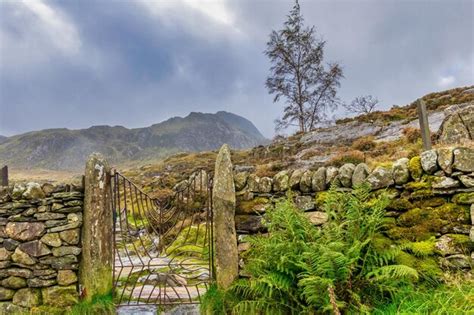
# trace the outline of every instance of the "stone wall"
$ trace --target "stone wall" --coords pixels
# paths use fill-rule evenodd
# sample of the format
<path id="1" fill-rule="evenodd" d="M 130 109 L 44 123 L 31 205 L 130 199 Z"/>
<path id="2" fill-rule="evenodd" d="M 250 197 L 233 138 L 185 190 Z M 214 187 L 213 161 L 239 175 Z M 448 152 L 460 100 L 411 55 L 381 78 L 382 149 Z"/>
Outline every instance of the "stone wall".
<path id="1" fill-rule="evenodd" d="M 13 187 L 0 187 L 0 314 L 19 314 L 33 308 L 44 310 L 54 307 L 63 308 L 77 303 L 79 298 L 77 279 L 77 273 L 81 251 L 81 245 L 80 241 L 81 233 L 83 206 L 83 188 L 69 185 L 58 185 L 29 183 L 25 185 L 17 184 Z"/>
<path id="2" fill-rule="evenodd" d="M 428 151 L 410 159 L 405 158 L 383 166 L 379 166 L 372 170 L 364 163 L 356 165 L 348 163 L 338 168 L 330 166 L 312 170 L 308 169 L 284 170 L 271 177 L 259 177 L 252 173 L 252 168 L 235 166 L 234 171 L 234 179 L 237 199 L 235 223 L 239 241 L 239 252 L 246 250 L 249 244 L 245 242 L 245 235 L 266 232 L 262 223 L 262 214 L 289 190 L 293 192 L 295 204 L 306 213 L 309 219 L 316 225 L 323 225 L 328 218 L 322 208 L 326 192 L 330 185 L 336 185 L 340 190 L 351 191 L 355 185 L 368 182 L 374 191 L 386 189 L 392 201 L 387 210 L 387 223 L 383 233 L 388 245 L 405 243 L 411 246 L 426 245 L 434 251 L 429 259 L 438 265 L 432 268 L 471 268 L 474 255 L 473 251 L 474 231 L 474 149 L 463 147 L 461 148 L 446 148 Z M 417 258 L 411 257 L 409 249 L 404 260 L 415 263 Z"/>

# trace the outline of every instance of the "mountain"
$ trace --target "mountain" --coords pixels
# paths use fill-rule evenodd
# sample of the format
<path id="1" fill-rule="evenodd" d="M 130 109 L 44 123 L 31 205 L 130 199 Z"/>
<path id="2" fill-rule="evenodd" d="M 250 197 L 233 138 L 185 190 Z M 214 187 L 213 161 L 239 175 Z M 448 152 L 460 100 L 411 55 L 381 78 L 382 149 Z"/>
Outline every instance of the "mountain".
<path id="1" fill-rule="evenodd" d="M 83 168 L 87 156 L 93 152 L 101 152 L 113 163 L 150 160 L 164 157 L 174 153 L 183 151 L 190 152 L 216 149 L 224 143 L 229 144 L 232 148 L 241 149 L 253 147 L 268 142 L 250 121 L 242 117 L 231 113 L 221 111 L 214 114 L 193 112 L 186 117 L 174 117 L 149 127 L 130 129 L 120 126 L 94 126 L 87 129 L 74 130 L 64 129 L 50 129 L 30 132 L 23 134 L 5 138 L 0 138 L 0 163 L 20 168 L 42 168 L 56 170 L 78 170 Z"/>

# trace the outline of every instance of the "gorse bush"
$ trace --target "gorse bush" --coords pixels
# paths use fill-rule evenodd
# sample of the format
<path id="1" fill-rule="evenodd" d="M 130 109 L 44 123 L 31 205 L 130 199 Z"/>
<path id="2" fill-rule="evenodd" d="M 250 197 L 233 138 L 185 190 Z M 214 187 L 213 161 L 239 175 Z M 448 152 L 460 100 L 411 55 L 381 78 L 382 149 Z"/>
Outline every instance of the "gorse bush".
<path id="1" fill-rule="evenodd" d="M 291 196 L 268 211 L 265 217 L 269 235 L 248 237 L 252 248 L 245 253 L 245 265 L 243 271 L 249 277 L 237 280 L 226 293 L 221 296 L 220 304 L 228 313 L 241 314 L 309 314 L 369 311 L 376 303 L 389 302 L 401 287 L 408 285 L 418 278 L 417 270 L 406 266 L 394 264 L 394 259 L 400 251 L 398 247 L 379 248 L 374 245 L 384 222 L 384 211 L 390 200 L 384 195 L 372 199 L 368 187 L 359 187 L 351 193 L 342 193 L 333 188 L 329 191 L 325 200 L 324 208 L 329 217 L 328 222 L 321 228 L 313 226 L 302 211 L 298 210 L 293 204 Z M 209 305 L 203 303 L 203 309 L 210 310 Z"/>

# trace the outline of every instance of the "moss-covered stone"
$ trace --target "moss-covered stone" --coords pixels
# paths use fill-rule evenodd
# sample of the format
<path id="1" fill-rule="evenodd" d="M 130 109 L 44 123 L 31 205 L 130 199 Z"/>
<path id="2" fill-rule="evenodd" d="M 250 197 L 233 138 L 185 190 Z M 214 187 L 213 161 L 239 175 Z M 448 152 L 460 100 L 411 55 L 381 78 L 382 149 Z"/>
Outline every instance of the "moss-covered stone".
<path id="1" fill-rule="evenodd" d="M 265 212 L 265 211 L 268 206 L 270 202 L 268 198 L 258 197 L 254 199 L 247 201 L 239 201 L 236 206 L 236 213 L 239 214 L 251 214 Z"/>
<path id="2" fill-rule="evenodd" d="M 316 193 L 315 206 L 316 208 L 321 210 L 323 207 L 327 197 L 329 193 L 327 191 L 324 191 Z"/>
<path id="3" fill-rule="evenodd" d="M 470 253 L 474 248 L 474 246 L 470 239 L 467 235 L 459 234 L 446 234 L 441 237 L 437 240 L 435 245 L 435 249 L 437 253 L 444 256 L 448 255 Z"/>
<path id="4" fill-rule="evenodd" d="M 410 242 L 403 244 L 403 247 L 414 255 L 418 257 L 423 257 L 430 256 L 435 254 L 435 244 L 436 240 L 433 236 L 429 239 L 424 241 L 412 242 Z"/>
<path id="5" fill-rule="evenodd" d="M 47 305 L 55 307 L 59 307 L 70 306 L 78 303 L 78 295 L 75 284 L 70 286 L 55 286 L 44 288 L 42 289 L 43 303 Z"/>
<path id="6" fill-rule="evenodd" d="M 439 266 L 436 258 L 430 257 L 418 258 L 406 252 L 402 251 L 395 258 L 395 263 L 405 265 L 416 269 L 419 273 L 421 278 L 428 279 L 441 279 L 443 276 L 443 272 Z"/>
<path id="7" fill-rule="evenodd" d="M 447 200 L 441 197 L 434 197 L 432 198 L 431 198 L 419 200 L 414 201 L 413 205 L 416 207 L 422 208 L 429 207 L 436 207 L 441 206 L 447 202 Z"/>
<path id="8" fill-rule="evenodd" d="M 423 241 L 427 240 L 431 237 L 443 232 L 455 231 L 455 227 L 469 223 L 469 211 L 468 207 L 451 203 L 447 203 L 437 208 L 426 207 L 422 208 L 414 208 L 400 215 L 397 220 L 397 225 L 389 229 L 385 232 L 387 236 L 395 240 L 404 239 L 412 241 Z"/>
<path id="9" fill-rule="evenodd" d="M 463 193 L 459 193 L 453 196 L 452 200 L 454 203 L 461 204 L 469 204 L 469 205 L 474 203 L 474 192 L 467 192 Z"/>
<path id="10" fill-rule="evenodd" d="M 408 168 L 410 172 L 411 177 L 416 180 L 420 180 L 423 173 L 423 169 L 421 163 L 421 158 L 420 156 L 416 156 L 412 158 L 411 158 L 408 164 Z"/>
<path id="11" fill-rule="evenodd" d="M 405 211 L 413 208 L 414 206 L 408 199 L 404 198 L 395 198 L 397 199 L 392 199 L 390 203 L 387 207 L 387 210 L 401 211 Z"/>

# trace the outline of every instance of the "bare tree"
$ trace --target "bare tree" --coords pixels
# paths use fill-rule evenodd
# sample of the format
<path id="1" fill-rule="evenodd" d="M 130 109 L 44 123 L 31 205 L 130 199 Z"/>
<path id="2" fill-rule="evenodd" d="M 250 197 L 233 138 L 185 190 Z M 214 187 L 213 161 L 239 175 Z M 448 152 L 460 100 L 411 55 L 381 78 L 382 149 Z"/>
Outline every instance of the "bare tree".
<path id="1" fill-rule="evenodd" d="M 284 115 L 276 121 L 276 129 L 280 130 L 292 126 L 297 126 L 302 133 L 314 128 L 318 122 L 323 120 L 328 109 L 334 110 L 338 105 L 337 89 L 340 85 L 340 80 L 343 76 L 342 69 L 338 63 L 331 63 L 326 65 L 323 63 L 325 42 L 321 39 L 316 39 L 314 27 L 304 27 L 303 20 L 297 0 L 288 17 L 283 29 L 279 31 L 272 31 L 265 53 L 269 58 L 272 65 L 270 69 L 271 74 L 266 81 L 266 86 L 270 94 L 274 94 L 274 102 L 278 102 L 282 96 L 285 100 Z"/>
<path id="2" fill-rule="evenodd" d="M 367 96 L 361 96 L 357 97 L 349 104 L 345 104 L 343 105 L 346 110 L 352 113 L 359 114 L 368 114 L 372 112 L 375 108 L 378 105 L 379 101 L 378 99 L 370 95 L 365 95 Z"/>

